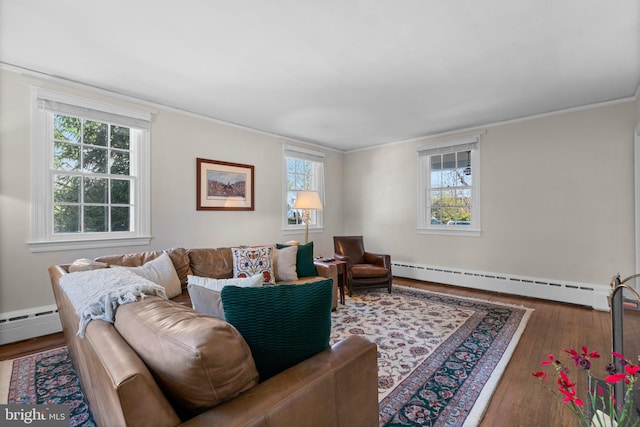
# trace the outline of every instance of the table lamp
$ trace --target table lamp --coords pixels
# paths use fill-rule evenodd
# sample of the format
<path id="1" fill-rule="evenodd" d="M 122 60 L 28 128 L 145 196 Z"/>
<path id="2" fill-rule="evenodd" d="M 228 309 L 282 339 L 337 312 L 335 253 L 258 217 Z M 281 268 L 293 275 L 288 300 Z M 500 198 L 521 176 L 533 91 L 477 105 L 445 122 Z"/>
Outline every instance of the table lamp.
<path id="1" fill-rule="evenodd" d="M 305 224 L 305 243 L 309 242 L 308 241 L 308 231 L 310 219 L 310 209 L 318 210 L 322 210 L 323 208 L 319 195 L 317 191 L 298 191 L 296 200 L 293 206 L 294 209 L 303 209 L 303 214 L 302 219 Z"/>

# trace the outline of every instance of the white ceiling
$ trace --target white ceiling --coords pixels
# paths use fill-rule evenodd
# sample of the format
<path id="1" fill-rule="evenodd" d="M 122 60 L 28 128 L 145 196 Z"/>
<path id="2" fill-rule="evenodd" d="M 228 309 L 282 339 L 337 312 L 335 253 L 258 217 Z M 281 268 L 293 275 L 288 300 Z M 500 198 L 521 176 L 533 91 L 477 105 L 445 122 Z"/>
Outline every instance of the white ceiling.
<path id="1" fill-rule="evenodd" d="M 0 62 L 286 137 L 343 150 L 351 150 L 564 109 L 635 96 L 640 82 L 640 0 L 213 0 L 151 1 L 135 0 L 0 0 Z"/>

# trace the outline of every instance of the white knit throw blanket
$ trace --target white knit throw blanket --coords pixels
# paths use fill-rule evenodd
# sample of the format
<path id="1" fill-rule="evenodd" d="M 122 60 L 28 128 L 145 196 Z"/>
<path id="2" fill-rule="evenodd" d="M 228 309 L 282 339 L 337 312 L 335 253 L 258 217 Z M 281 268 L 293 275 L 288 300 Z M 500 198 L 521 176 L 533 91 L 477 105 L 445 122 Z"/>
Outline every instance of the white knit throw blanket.
<path id="1" fill-rule="evenodd" d="M 119 305 L 136 301 L 146 295 L 154 295 L 166 299 L 165 288 L 124 268 L 105 268 L 94 270 L 76 272 L 64 275 L 60 279 L 59 284 L 65 292 L 80 318 L 78 336 L 83 337 L 88 323 L 94 319 L 98 319 L 113 323 L 115 319 L 115 312 Z"/>

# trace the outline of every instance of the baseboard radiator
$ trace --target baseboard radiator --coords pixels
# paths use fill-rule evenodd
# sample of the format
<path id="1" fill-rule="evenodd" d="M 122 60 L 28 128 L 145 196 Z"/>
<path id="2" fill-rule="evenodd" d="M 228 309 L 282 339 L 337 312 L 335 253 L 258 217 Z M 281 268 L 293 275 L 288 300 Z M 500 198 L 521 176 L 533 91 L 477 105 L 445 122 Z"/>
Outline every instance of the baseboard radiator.
<path id="1" fill-rule="evenodd" d="M 0 314 L 0 345 L 46 335 L 62 331 L 62 328 L 58 312 L 57 305 L 52 305 L 4 313 Z"/>
<path id="2" fill-rule="evenodd" d="M 588 306 L 598 310 L 609 311 L 608 297 L 610 293 L 609 285 L 590 284 L 544 279 L 514 275 L 484 272 L 395 261 L 392 265 L 393 275 L 401 277 L 490 291 Z"/>
<path id="3" fill-rule="evenodd" d="M 395 276 L 477 289 L 589 306 L 598 310 L 609 311 L 608 297 L 610 293 L 609 285 L 585 284 L 572 282 L 551 280 L 521 276 L 500 274 L 403 262 L 392 262 L 393 274 Z M 63 331 L 61 325 L 56 304 L 35 308 L 4 313 L 0 314 L 0 345 Z"/>

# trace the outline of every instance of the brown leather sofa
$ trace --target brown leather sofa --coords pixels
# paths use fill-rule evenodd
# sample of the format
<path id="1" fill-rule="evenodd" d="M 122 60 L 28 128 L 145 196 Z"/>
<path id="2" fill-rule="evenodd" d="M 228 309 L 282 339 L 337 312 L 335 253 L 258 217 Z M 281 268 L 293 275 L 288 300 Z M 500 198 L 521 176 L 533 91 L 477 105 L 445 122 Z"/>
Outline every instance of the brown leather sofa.
<path id="1" fill-rule="evenodd" d="M 114 324 L 99 320 L 89 322 L 83 338 L 77 337 L 79 318 L 59 283 L 60 278 L 68 272 L 68 265 L 57 265 L 49 268 L 54 293 L 70 354 L 97 423 L 101 426 L 331 426 L 378 426 L 377 377 L 377 346 L 362 337 L 352 336 L 284 371 L 243 391 L 238 395 L 193 416 L 186 416 L 169 395 L 159 376 L 150 369 L 132 347 L 131 340 L 153 340 L 145 334 L 129 335 L 129 342 L 123 338 Z M 148 297 L 141 302 L 127 304 L 127 317 L 138 310 L 145 316 L 163 319 L 169 316 L 206 322 L 217 322 L 216 327 L 234 331 L 225 321 L 196 312 L 191 308 L 186 286 L 188 274 L 219 278 L 232 277 L 232 257 L 229 248 L 207 249 L 193 249 L 175 248 L 167 250 L 183 286 L 183 293 L 172 300 L 163 301 L 156 297 Z M 114 265 L 139 266 L 161 255 L 163 251 L 100 257 L 95 260 Z M 194 345 L 220 351 L 211 339 Z M 319 275 L 332 276 L 329 266 L 318 265 Z M 116 324 L 120 321 L 116 312 Z"/>

